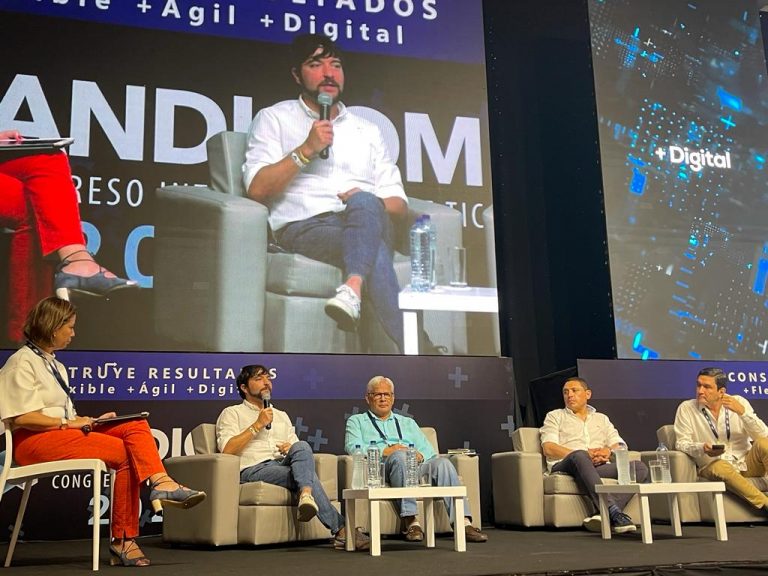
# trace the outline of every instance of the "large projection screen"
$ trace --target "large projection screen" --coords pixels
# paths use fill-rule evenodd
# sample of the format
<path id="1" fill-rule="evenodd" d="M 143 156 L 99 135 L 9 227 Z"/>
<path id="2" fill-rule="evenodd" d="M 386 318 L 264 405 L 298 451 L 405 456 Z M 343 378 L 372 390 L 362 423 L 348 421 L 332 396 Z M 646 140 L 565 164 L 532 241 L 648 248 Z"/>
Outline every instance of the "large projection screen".
<path id="1" fill-rule="evenodd" d="M 490 288 L 495 278 L 494 246 L 485 224 L 492 208 L 482 5 L 481 0 L 352 1 L 348 2 L 240 0 L 225 2 L 76 2 L 0 0 L 5 43 L 13 52 L 0 65 L 0 129 L 16 129 L 31 137 L 71 136 L 76 140 L 69 152 L 88 247 L 104 267 L 138 282 L 142 290 L 117 293 L 110 299 L 79 298 L 79 349 L 106 350 L 335 353 L 397 353 L 390 347 L 377 346 L 376 334 L 334 334 L 317 326 L 323 322 L 289 304 L 315 279 L 301 276 L 285 289 L 274 270 L 263 272 L 272 257 L 265 242 L 241 247 L 239 253 L 204 226 L 210 221 L 182 205 L 173 208 L 179 221 L 201 219 L 200 233 L 189 238 L 187 256 L 169 262 L 158 257 L 158 241 L 172 226 L 160 217 L 168 210 L 158 204 L 157 188 L 176 185 L 206 188 L 211 182 L 205 141 L 222 131 L 246 132 L 257 110 L 299 95 L 290 71 L 289 44 L 296 35 L 315 31 L 333 37 L 344 51 L 346 79 L 344 103 L 380 124 L 399 167 L 407 196 L 450 209 L 456 225 L 442 240 L 466 248 L 469 285 Z M 53 261 L 33 252 L 22 265 L 7 246 L 16 230 L 0 212 L 0 264 L 7 279 L 0 288 L 0 347 L 13 348 L 21 339 L 19 319 L 32 296 L 19 296 L 21 288 L 37 283 L 37 295 L 50 293 Z M 491 313 L 425 312 L 424 323 L 429 340 L 422 339 L 421 353 L 498 356 L 498 327 Z M 407 226 L 398 235 L 400 285 L 408 283 Z M 254 286 L 238 299 L 227 298 L 233 284 L 251 281 Z M 209 265 L 211 275 L 184 279 L 201 261 Z M 447 282 L 445 250 L 438 254 L 438 282 Z M 299 348 L 283 343 L 285 335 L 310 334 Z M 265 291 L 279 295 L 261 306 Z"/>
<path id="2" fill-rule="evenodd" d="M 765 163 L 768 152 L 768 97 L 763 36 L 760 28 L 759 3 L 752 0 L 590 0 L 589 7 L 618 358 L 652 359 L 764 359 L 768 351 L 766 281 L 768 277 L 768 192 Z"/>

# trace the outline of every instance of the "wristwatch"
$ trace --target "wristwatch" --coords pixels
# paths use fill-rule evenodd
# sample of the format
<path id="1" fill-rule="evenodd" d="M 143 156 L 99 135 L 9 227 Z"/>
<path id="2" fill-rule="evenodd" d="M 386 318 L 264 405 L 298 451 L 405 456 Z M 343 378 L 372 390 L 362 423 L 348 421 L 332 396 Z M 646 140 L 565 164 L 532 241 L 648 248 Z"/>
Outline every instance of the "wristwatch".
<path id="1" fill-rule="evenodd" d="M 62 417 L 61 420 L 60 424 L 59 429 L 63 430 L 64 429 L 68 429 L 68 420 L 66 417 Z"/>

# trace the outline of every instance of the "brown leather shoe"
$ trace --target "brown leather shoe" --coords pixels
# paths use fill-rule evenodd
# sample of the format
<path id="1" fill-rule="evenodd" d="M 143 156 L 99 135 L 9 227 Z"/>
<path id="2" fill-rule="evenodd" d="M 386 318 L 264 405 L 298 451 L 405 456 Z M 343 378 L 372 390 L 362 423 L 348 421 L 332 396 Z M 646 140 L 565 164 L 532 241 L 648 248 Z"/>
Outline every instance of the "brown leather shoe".
<path id="1" fill-rule="evenodd" d="M 476 542 L 474 543 L 486 542 L 488 538 L 487 535 L 475 527 L 471 525 L 465 525 L 465 536 L 467 542 Z"/>
<path id="2" fill-rule="evenodd" d="M 424 534 L 422 529 L 420 525 L 413 523 L 408 528 L 403 534 L 404 540 L 411 542 L 419 542 L 423 540 Z"/>
<path id="3" fill-rule="evenodd" d="M 370 550 L 370 537 L 366 534 L 358 526 L 355 530 L 355 550 Z M 346 533 L 343 537 L 338 533 L 332 540 L 333 548 L 342 550 L 346 548 Z"/>

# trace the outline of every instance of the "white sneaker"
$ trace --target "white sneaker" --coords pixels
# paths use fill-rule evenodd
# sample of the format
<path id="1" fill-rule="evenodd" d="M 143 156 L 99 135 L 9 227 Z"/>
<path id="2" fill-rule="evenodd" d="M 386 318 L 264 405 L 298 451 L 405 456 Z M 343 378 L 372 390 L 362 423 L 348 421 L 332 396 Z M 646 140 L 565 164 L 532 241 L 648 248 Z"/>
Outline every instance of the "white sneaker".
<path id="1" fill-rule="evenodd" d="M 337 322 L 339 329 L 350 332 L 354 332 L 357 328 L 357 324 L 360 316 L 360 299 L 348 285 L 344 284 L 337 288 L 335 296 L 326 301 L 325 308 L 325 313 Z"/>
<path id="2" fill-rule="evenodd" d="M 298 522 L 308 522 L 316 515 L 319 509 L 314 499 L 311 494 L 303 494 L 300 498 L 298 504 Z"/>
<path id="3" fill-rule="evenodd" d="M 591 532 L 601 532 L 601 515 L 593 515 L 595 516 L 588 517 L 583 520 L 583 527 L 587 530 Z"/>

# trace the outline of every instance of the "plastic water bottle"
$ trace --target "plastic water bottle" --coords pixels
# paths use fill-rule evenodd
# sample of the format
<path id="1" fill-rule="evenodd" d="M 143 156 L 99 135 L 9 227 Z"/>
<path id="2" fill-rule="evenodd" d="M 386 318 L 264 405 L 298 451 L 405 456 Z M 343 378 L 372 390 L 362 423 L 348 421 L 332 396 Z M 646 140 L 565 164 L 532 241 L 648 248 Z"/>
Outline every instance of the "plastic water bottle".
<path id="1" fill-rule="evenodd" d="M 366 486 L 366 457 L 359 443 L 355 448 L 352 454 L 353 465 L 352 474 L 352 489 L 364 489 Z"/>
<path id="2" fill-rule="evenodd" d="M 375 441 L 372 440 L 367 450 L 367 486 L 370 488 L 377 488 L 383 485 L 380 466 L 381 462 L 381 455 Z"/>
<path id="3" fill-rule="evenodd" d="M 630 484 L 629 461 L 629 455 L 626 444 L 620 442 L 614 452 L 618 475 L 618 484 L 625 485 Z"/>
<path id="4" fill-rule="evenodd" d="M 411 286 L 412 290 L 418 292 L 425 292 L 430 290 L 432 263 L 430 241 L 430 232 L 424 225 L 424 221 L 423 217 L 419 217 L 411 228 L 410 233 Z"/>
<path id="5" fill-rule="evenodd" d="M 671 476 L 669 455 L 668 453 L 668 449 L 664 443 L 660 442 L 656 450 L 656 459 L 661 462 L 662 474 L 662 481 L 667 483 L 672 482 Z"/>
<path id="6" fill-rule="evenodd" d="M 437 245 L 436 228 L 435 223 L 432 222 L 429 215 L 422 215 L 422 220 L 423 226 L 427 229 L 429 237 L 430 255 L 430 267 L 429 272 L 430 288 L 435 288 L 437 284 Z"/>
<path id="7" fill-rule="evenodd" d="M 413 443 L 409 443 L 406 454 L 406 462 L 405 485 L 407 487 L 419 486 L 419 467 L 417 453 Z"/>

